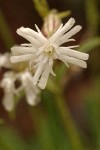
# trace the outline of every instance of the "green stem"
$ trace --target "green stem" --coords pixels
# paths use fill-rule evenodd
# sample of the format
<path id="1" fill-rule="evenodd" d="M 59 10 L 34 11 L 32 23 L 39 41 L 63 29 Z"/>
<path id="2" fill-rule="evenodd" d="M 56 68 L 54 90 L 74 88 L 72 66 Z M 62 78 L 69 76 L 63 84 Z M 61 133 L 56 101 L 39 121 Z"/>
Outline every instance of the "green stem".
<path id="1" fill-rule="evenodd" d="M 2 37 L 7 49 L 9 50 L 10 47 L 15 43 L 10 30 L 8 25 L 3 14 L 1 10 L 0 11 L 0 33 Z"/>
<path id="2" fill-rule="evenodd" d="M 82 144 L 81 139 L 77 129 L 74 121 L 72 117 L 69 109 L 66 102 L 65 101 L 63 97 L 63 95 L 61 91 L 61 88 L 58 87 L 60 86 L 53 83 L 55 82 L 51 83 L 53 81 L 51 80 L 49 85 L 48 88 L 54 93 L 56 106 L 57 106 L 59 113 L 61 116 L 62 120 L 64 123 L 65 128 L 66 132 L 67 135 L 70 141 L 72 150 L 84 150 L 83 143 Z"/>
<path id="3" fill-rule="evenodd" d="M 88 28 L 88 30 L 89 30 L 91 35 L 94 35 L 98 33 L 99 23 L 99 14 L 98 5 L 98 1 L 96 0 L 87 0 L 85 1 L 86 5 L 85 3 L 86 7 L 85 5 L 86 10 L 85 8 L 86 14 L 87 19 L 86 17 L 87 20 Z"/>
<path id="4" fill-rule="evenodd" d="M 60 95 L 56 94 L 56 104 L 58 109 L 60 113 L 65 126 L 66 132 L 70 141 L 72 149 L 73 150 L 83 150 L 83 146 L 81 142 L 79 134 L 77 130 L 74 122 L 70 113 L 69 109 L 67 105 L 64 101 L 64 100 L 60 94 L 58 94 Z"/>

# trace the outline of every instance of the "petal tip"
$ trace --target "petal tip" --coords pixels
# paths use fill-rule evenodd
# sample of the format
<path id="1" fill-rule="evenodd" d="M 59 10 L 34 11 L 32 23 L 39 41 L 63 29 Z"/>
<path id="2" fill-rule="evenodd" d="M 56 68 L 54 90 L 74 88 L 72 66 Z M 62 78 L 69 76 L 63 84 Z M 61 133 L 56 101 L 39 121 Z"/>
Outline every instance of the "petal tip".
<path id="1" fill-rule="evenodd" d="M 75 23 L 75 19 L 71 17 L 69 21 L 70 21 L 71 24 L 74 24 Z"/>

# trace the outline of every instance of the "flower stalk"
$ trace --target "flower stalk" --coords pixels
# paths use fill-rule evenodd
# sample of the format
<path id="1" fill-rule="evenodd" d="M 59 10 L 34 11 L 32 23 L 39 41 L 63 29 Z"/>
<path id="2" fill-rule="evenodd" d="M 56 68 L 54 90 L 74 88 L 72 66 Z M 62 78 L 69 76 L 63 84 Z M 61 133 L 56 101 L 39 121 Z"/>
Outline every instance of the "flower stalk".
<path id="1" fill-rule="evenodd" d="M 54 94 L 55 98 L 56 108 L 57 106 L 58 111 L 61 116 L 61 118 L 64 124 L 66 133 L 68 137 L 71 144 L 71 146 L 72 150 L 84 150 L 83 143 L 82 144 L 81 139 L 77 128 L 76 127 L 75 123 L 72 117 L 69 109 L 67 105 L 67 102 L 65 102 L 65 98 L 64 100 L 63 95 L 61 89 L 62 89 L 60 85 L 56 85 L 58 84 L 54 82 L 53 83 L 51 79 L 48 84 L 48 87 L 47 88 Z"/>

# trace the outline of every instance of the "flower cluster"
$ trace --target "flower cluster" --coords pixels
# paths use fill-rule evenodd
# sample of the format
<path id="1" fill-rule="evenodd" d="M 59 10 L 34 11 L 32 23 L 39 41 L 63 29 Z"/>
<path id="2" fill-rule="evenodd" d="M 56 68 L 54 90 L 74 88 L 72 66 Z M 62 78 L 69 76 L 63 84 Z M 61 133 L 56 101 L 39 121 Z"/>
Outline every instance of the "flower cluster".
<path id="1" fill-rule="evenodd" d="M 63 24 L 61 24 L 59 18 L 57 23 L 56 19 L 57 21 L 57 16 L 55 15 L 50 15 L 49 18 L 50 19 L 46 18 L 46 22 L 43 27 L 44 35 L 43 34 L 40 30 L 37 25 L 35 25 L 37 32 L 29 28 L 26 28 L 22 27 L 18 29 L 17 28 L 17 33 L 24 38 L 30 42 L 22 44 L 21 45 L 17 45 L 11 48 L 12 53 L 12 57 L 8 52 L 3 55 L 0 54 L 0 68 L 3 67 L 11 69 L 5 73 L 4 74 L 2 79 L 0 83 L 0 85 L 4 90 L 3 104 L 5 108 L 7 111 L 11 111 L 15 106 L 15 98 L 13 97 L 17 96 L 18 98 L 20 91 L 24 91 L 26 98 L 28 104 L 33 106 L 37 104 L 40 100 L 39 93 L 40 93 L 40 89 L 44 89 L 45 88 L 50 74 L 51 74 L 56 77 L 56 75 L 53 70 L 53 67 L 55 60 L 59 60 L 66 64 L 68 67 L 70 63 L 76 65 L 80 67 L 85 68 L 87 67 L 86 60 L 88 60 L 89 56 L 88 54 L 84 53 L 75 50 L 73 49 L 79 46 L 77 45 L 64 47 L 63 44 L 71 41 L 75 41 L 75 39 L 71 38 L 73 36 L 80 31 L 82 27 L 80 25 L 76 25 L 74 28 L 75 20 L 74 18 L 70 18 L 67 23 L 63 26 Z M 20 85 L 16 88 L 16 82 L 20 81 Z M 29 66 L 25 65 L 29 63 Z M 53 29 L 54 25 L 56 27 Z"/>
<path id="2" fill-rule="evenodd" d="M 32 83 L 32 73 L 27 69 L 23 70 L 25 71 L 17 72 L 12 69 L 12 66 L 10 62 L 10 54 L 8 53 L 3 54 L 5 55 L 0 55 L 0 67 L 8 68 L 12 71 L 6 71 L 8 72 L 4 73 L 3 77 L 0 83 L 0 87 L 3 88 L 4 92 L 3 100 L 2 103 L 4 107 L 7 111 L 12 111 L 14 108 L 16 103 L 15 98 L 15 96 L 19 97 L 20 92 L 23 91 L 25 93 L 26 99 L 28 104 L 32 106 L 36 105 L 40 100 L 40 99 L 39 95 L 40 91 L 36 85 L 35 87 Z M 16 85 L 15 84 L 18 80 L 20 83 L 20 84 L 16 89 Z"/>
<path id="3" fill-rule="evenodd" d="M 63 26 L 63 24 L 61 24 L 57 30 L 53 35 L 48 38 L 45 37 L 41 32 L 39 28 L 35 24 L 37 31 L 37 32 L 29 28 L 26 28 L 22 27 L 17 30 L 17 33 L 24 38 L 30 42 L 30 43 L 25 44 L 21 44 L 21 46 L 15 46 L 11 48 L 12 53 L 11 60 L 12 63 L 27 61 L 28 61 L 30 65 L 30 68 L 36 70 L 33 77 L 32 81 L 34 85 L 38 85 L 41 89 L 44 89 L 46 86 L 48 78 L 50 73 L 55 76 L 55 74 L 53 71 L 53 65 L 55 60 L 60 60 L 66 64 L 68 66 L 69 63 L 85 68 L 87 67 L 86 60 L 88 60 L 89 55 L 85 53 L 84 53 L 74 50 L 74 48 L 78 47 L 78 45 L 63 47 L 65 46 L 60 46 L 63 44 L 70 41 L 75 41 L 75 39 L 71 38 L 74 35 L 79 32 L 82 28 L 80 25 L 75 25 L 77 26 L 73 27 L 75 23 L 75 19 L 74 18 L 70 18 L 67 23 Z"/>

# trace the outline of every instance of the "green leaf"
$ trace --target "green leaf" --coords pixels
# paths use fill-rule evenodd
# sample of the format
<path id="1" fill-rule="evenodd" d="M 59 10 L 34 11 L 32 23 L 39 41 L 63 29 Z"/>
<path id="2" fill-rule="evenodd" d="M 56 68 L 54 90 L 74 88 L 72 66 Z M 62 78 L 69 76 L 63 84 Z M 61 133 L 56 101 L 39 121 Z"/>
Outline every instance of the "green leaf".
<path id="1" fill-rule="evenodd" d="M 78 50 L 82 52 L 87 52 L 94 49 L 95 48 L 99 46 L 100 46 L 100 37 L 96 37 L 89 39 L 85 41 L 85 42 L 81 44 L 80 48 Z"/>
<path id="2" fill-rule="evenodd" d="M 62 19 L 69 16 L 71 13 L 71 12 L 72 11 L 68 10 L 66 11 L 65 11 L 58 13 L 58 16 Z"/>
<path id="3" fill-rule="evenodd" d="M 45 16 L 46 17 L 48 14 L 50 10 L 49 11 L 49 7 L 48 4 L 46 0 L 33 0 L 33 2 L 37 11 L 42 18 L 43 20 Z"/>
<path id="4" fill-rule="evenodd" d="M 69 142 L 65 133 L 65 130 L 62 122 L 59 115 L 57 108 L 55 104 L 55 99 L 53 94 L 48 90 L 44 90 L 42 93 L 42 100 L 44 103 L 46 110 L 47 110 L 48 118 L 45 119 L 45 122 L 48 129 L 50 133 L 49 133 L 53 141 L 54 147 L 56 147 L 57 150 L 66 150 L 67 147 L 70 150 L 69 147 Z"/>
<path id="5" fill-rule="evenodd" d="M 0 150 L 26 150 L 26 148 L 25 144 L 20 137 L 11 130 L 5 127 L 0 127 Z"/>
<path id="6" fill-rule="evenodd" d="M 85 7 L 86 17 L 88 29 L 88 32 L 89 30 L 91 35 L 95 35 L 98 34 L 99 26 L 99 21 L 100 15 L 98 7 L 98 2 L 100 1 L 96 0 L 87 0 L 85 1 L 85 5 L 84 9 Z"/>
<path id="7" fill-rule="evenodd" d="M 98 78 L 94 81 L 92 89 L 86 94 L 85 98 L 84 98 L 86 103 L 85 110 L 87 122 L 87 126 L 89 130 L 91 138 L 91 139 L 93 142 L 92 147 L 93 145 L 95 150 L 99 150 L 100 148 L 100 103 L 99 99 L 100 95 L 100 78 Z"/>

